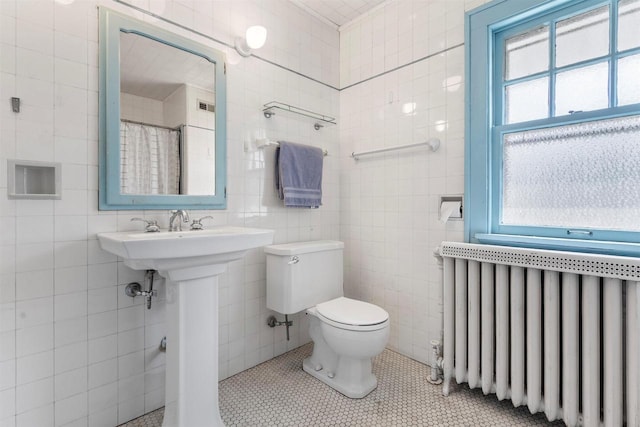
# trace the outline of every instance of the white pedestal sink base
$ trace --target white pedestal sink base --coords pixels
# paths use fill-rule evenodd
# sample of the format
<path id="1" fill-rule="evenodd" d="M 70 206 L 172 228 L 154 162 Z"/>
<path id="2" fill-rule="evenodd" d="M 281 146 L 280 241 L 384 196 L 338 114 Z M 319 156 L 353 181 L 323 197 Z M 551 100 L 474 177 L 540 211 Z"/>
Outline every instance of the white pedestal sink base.
<path id="1" fill-rule="evenodd" d="M 98 233 L 98 238 L 103 249 L 122 258 L 126 266 L 139 270 L 156 269 L 167 281 L 167 343 L 164 427 L 216 427 L 224 425 L 219 414 L 218 393 L 218 275 L 225 271 L 227 263 L 242 258 L 248 250 L 273 243 L 274 230 L 228 226 L 222 226 L 206 230 L 150 233 L 130 232 Z"/>
<path id="2" fill-rule="evenodd" d="M 224 426 L 219 412 L 218 391 L 218 277 L 214 276 L 175 282 L 167 280 L 167 338 L 165 404 L 163 427 L 213 427 Z M 225 265 L 219 265 L 222 273 Z"/>

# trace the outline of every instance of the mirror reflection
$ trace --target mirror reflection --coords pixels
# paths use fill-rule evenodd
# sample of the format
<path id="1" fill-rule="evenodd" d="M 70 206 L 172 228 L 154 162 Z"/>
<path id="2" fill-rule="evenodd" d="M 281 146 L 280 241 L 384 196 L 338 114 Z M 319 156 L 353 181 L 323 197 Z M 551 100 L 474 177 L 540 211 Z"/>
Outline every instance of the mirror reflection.
<path id="1" fill-rule="evenodd" d="M 120 193 L 127 195 L 215 195 L 216 158 L 215 135 L 216 111 L 215 98 L 215 64 L 202 57 L 142 35 L 120 31 Z"/>

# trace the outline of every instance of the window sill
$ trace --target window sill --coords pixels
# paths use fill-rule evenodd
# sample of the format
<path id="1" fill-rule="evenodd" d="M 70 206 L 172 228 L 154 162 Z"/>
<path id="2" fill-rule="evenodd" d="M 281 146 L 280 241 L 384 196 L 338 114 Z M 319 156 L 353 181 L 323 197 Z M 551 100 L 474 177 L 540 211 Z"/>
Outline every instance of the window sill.
<path id="1" fill-rule="evenodd" d="M 481 243 L 508 246 L 578 252 L 635 257 L 640 257 L 640 243 L 633 243 L 609 241 L 599 241 L 575 239 L 570 239 L 516 235 L 494 234 L 477 233 L 474 238 Z"/>

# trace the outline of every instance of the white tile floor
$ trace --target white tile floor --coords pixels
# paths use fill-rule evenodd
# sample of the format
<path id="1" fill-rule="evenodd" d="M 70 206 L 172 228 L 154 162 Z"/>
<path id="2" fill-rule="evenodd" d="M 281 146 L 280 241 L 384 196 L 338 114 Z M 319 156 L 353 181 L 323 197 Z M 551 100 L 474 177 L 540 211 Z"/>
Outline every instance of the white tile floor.
<path id="1" fill-rule="evenodd" d="M 378 388 L 363 399 L 349 399 L 305 373 L 301 368 L 302 360 L 310 354 L 312 346 L 308 344 L 220 382 L 220 406 L 222 417 L 227 427 L 234 426 L 250 427 L 261 426 L 381 426 L 521 426 L 562 425 L 548 423 L 543 415 L 530 415 L 526 407 L 514 408 L 509 401 L 498 402 L 495 396 L 484 397 L 481 392 L 462 386 L 455 387 L 449 397 L 442 396 L 441 387 L 429 384 L 426 380 L 429 374 L 429 367 L 389 350 L 374 359 L 373 369 L 378 379 Z M 160 427 L 164 410 L 160 409 L 123 425 L 127 427 Z"/>

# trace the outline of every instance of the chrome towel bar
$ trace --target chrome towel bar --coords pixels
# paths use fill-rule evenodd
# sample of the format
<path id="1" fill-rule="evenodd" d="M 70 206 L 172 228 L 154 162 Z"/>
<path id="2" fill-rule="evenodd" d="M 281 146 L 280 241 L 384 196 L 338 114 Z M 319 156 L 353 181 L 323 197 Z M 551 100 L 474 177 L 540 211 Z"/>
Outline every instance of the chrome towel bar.
<path id="1" fill-rule="evenodd" d="M 439 138 L 431 138 L 424 142 L 412 144 L 391 147 L 380 149 L 355 153 L 357 152 L 352 152 L 351 156 L 354 160 L 358 160 L 362 156 L 398 150 L 428 146 L 430 147 L 433 152 L 437 151 L 441 144 Z"/>
<path id="2" fill-rule="evenodd" d="M 265 138 L 261 139 L 256 139 L 255 142 L 255 147 L 258 149 L 262 149 L 265 147 L 272 146 L 276 147 L 280 145 L 277 141 L 273 141 Z M 328 156 L 328 152 L 325 148 L 323 152 L 324 157 Z"/>

